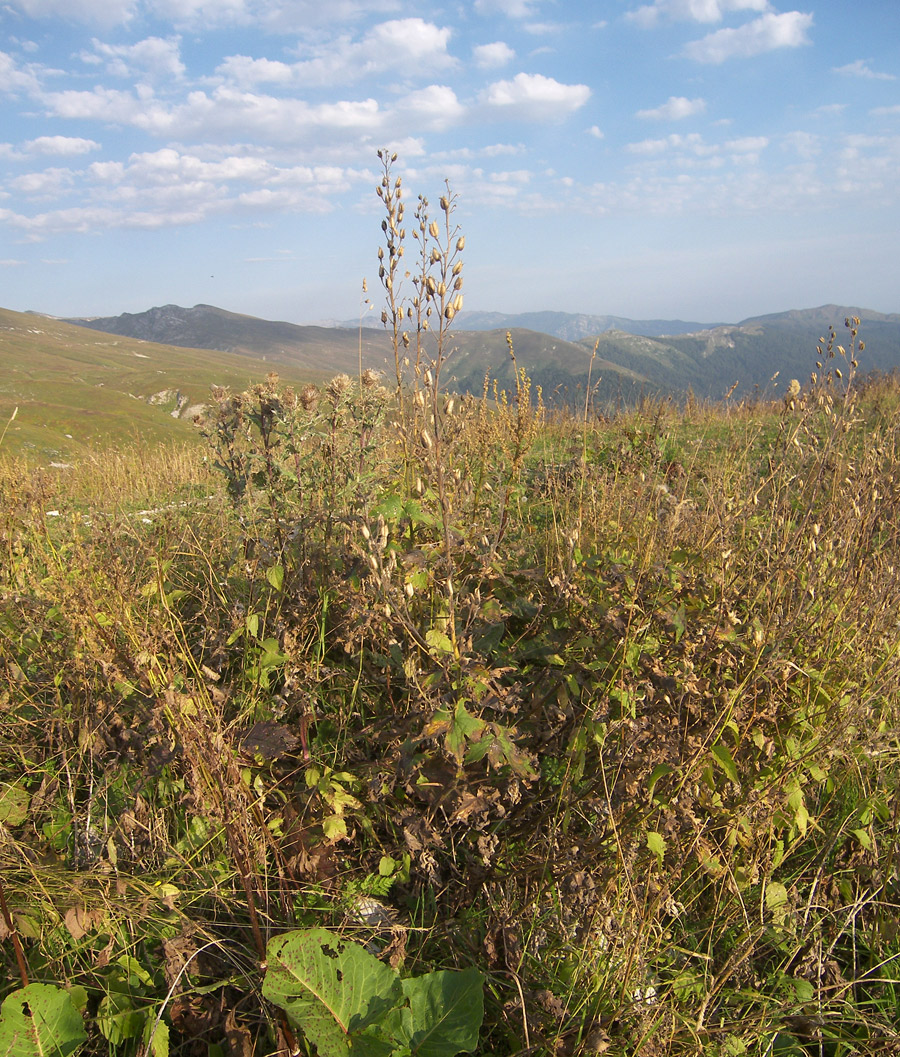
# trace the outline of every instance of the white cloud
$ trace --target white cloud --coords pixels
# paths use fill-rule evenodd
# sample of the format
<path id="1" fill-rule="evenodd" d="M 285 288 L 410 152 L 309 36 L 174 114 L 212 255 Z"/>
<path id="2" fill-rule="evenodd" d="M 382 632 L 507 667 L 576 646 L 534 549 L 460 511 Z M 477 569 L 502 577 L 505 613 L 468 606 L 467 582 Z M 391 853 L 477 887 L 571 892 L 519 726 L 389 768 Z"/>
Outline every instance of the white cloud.
<path id="1" fill-rule="evenodd" d="M 75 175 L 69 168 L 50 168 L 45 171 L 25 174 L 10 181 L 9 185 L 15 189 L 28 196 L 44 197 L 49 196 L 55 197 L 65 192 L 74 183 Z"/>
<path id="2" fill-rule="evenodd" d="M 831 71 L 843 75 L 854 76 L 867 79 L 882 80 L 895 80 L 896 76 L 892 74 L 873 71 L 866 60 L 857 60 L 853 62 L 839 67 L 833 67 Z"/>
<path id="3" fill-rule="evenodd" d="M 256 59 L 241 55 L 228 56 L 217 68 L 216 72 L 226 79 L 244 87 L 264 83 L 287 84 L 294 80 L 293 66 L 284 62 L 262 58 Z"/>
<path id="4" fill-rule="evenodd" d="M 726 13 L 738 11 L 748 11 L 765 12 L 770 10 L 769 0 L 655 0 L 650 4 L 644 5 L 626 15 L 628 19 L 648 28 L 656 24 L 661 17 L 705 23 L 720 22 Z"/>
<path id="5" fill-rule="evenodd" d="M 465 107 L 460 103 L 452 89 L 446 86 L 431 85 L 423 89 L 409 93 L 398 102 L 396 109 L 405 121 L 413 121 L 418 128 L 440 130 L 456 124 L 462 119 L 465 113 Z"/>
<path id="6" fill-rule="evenodd" d="M 515 57 L 515 51 L 502 41 L 476 46 L 473 49 L 473 57 L 477 65 L 482 68 L 493 68 L 505 65 Z"/>
<path id="7" fill-rule="evenodd" d="M 891 116 L 900 114 L 900 105 L 894 105 L 892 106 L 884 106 L 875 108 L 870 111 L 871 114 L 878 116 Z"/>
<path id="8" fill-rule="evenodd" d="M 480 14 L 488 15 L 498 13 L 502 14 L 510 18 L 522 18 L 529 17 L 533 12 L 536 0 L 475 0 L 475 10 Z"/>
<path id="9" fill-rule="evenodd" d="M 152 80 L 177 80 L 183 78 L 185 67 L 180 57 L 180 38 L 163 39 L 156 37 L 150 37 L 131 45 L 110 45 L 95 39 L 91 42 L 95 51 L 81 55 L 86 62 L 104 61 L 107 72 L 115 76 L 126 78 L 137 76 L 147 77 Z"/>
<path id="10" fill-rule="evenodd" d="M 177 25 L 202 25 L 205 29 L 213 26 L 244 23 L 250 20 L 251 13 L 245 0 L 148 0 L 148 8 L 159 18 L 171 21 Z M 263 8 L 271 5 L 263 4 Z"/>
<path id="11" fill-rule="evenodd" d="M 636 116 L 641 119 L 664 120 L 680 120 L 703 112 L 706 108 L 706 101 L 701 98 L 691 100 L 684 97 L 673 97 L 664 104 L 656 108 L 638 111 Z"/>
<path id="12" fill-rule="evenodd" d="M 30 154 L 61 156 L 72 156 L 87 153 L 100 149 L 100 144 L 93 140 L 59 135 L 53 136 L 43 136 L 27 142 L 23 145 L 23 149 Z"/>
<path id="13" fill-rule="evenodd" d="M 708 143 L 699 133 L 692 133 L 687 135 L 673 134 L 663 138 L 651 139 L 629 144 L 625 148 L 628 153 L 648 157 L 658 156 L 667 153 L 674 153 L 682 157 L 709 159 L 728 153 L 733 161 L 741 157 L 745 160 L 757 155 L 770 144 L 767 137 L 746 137 L 730 140 L 721 145 Z"/>
<path id="14" fill-rule="evenodd" d="M 589 135 L 599 140 L 603 139 L 605 135 L 603 131 L 596 125 L 592 125 L 587 131 Z"/>
<path id="15" fill-rule="evenodd" d="M 0 91 L 9 94 L 16 94 L 21 90 L 32 94 L 38 90 L 39 84 L 37 77 L 31 68 L 22 69 L 10 54 L 0 51 Z"/>
<path id="16" fill-rule="evenodd" d="M 728 28 L 719 30 L 687 45 L 683 51 L 686 56 L 698 62 L 713 64 L 718 64 L 734 57 L 748 57 L 785 47 L 797 47 L 811 43 L 806 35 L 813 22 L 813 15 L 794 11 L 781 14 L 768 13 L 738 28 Z"/>
<path id="17" fill-rule="evenodd" d="M 447 50 L 452 31 L 416 17 L 386 21 L 375 26 L 356 42 L 344 35 L 307 49 L 310 57 L 291 64 L 237 55 L 226 58 L 217 69 L 218 74 L 244 87 L 263 82 L 288 83 L 308 85 L 345 84 L 388 71 L 391 75 L 427 74 L 456 65 L 456 61 Z"/>
<path id="18" fill-rule="evenodd" d="M 768 137 L 744 137 L 738 139 L 727 141 L 724 146 L 728 150 L 737 153 L 757 153 L 766 148 L 769 143 Z"/>
<path id="19" fill-rule="evenodd" d="M 30 18 L 41 19 L 60 18 L 66 21 L 75 21 L 107 27 L 127 23 L 135 15 L 139 0 L 8 0 L 12 7 L 21 11 Z"/>
<path id="20" fill-rule="evenodd" d="M 482 92 L 480 97 L 483 104 L 498 113 L 515 116 L 521 119 L 546 120 L 560 117 L 575 111 L 586 103 L 591 93 L 587 85 L 566 85 L 544 75 L 519 73 L 513 79 L 495 82 Z"/>
<path id="21" fill-rule="evenodd" d="M 822 153 L 822 139 L 818 135 L 799 130 L 783 136 L 782 142 L 785 149 L 808 161 Z"/>

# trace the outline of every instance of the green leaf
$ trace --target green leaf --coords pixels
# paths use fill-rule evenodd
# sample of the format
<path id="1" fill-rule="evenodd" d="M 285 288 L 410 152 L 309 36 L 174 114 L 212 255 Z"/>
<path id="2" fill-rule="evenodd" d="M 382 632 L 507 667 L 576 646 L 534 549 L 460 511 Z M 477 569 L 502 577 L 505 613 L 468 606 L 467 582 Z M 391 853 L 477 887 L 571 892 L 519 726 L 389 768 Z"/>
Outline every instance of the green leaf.
<path id="1" fill-rule="evenodd" d="M 483 721 L 471 715 L 466 709 L 464 701 L 459 701 L 456 706 L 446 739 L 447 748 L 455 757 L 458 761 L 462 761 L 466 746 L 466 742 L 482 731 L 485 725 Z"/>
<path id="2" fill-rule="evenodd" d="M 646 843 L 648 848 L 657 858 L 659 865 L 662 866 L 666 850 L 666 843 L 664 838 L 659 832 L 653 831 L 649 831 L 646 835 Z"/>
<path id="3" fill-rule="evenodd" d="M 648 797 L 652 798 L 656 784 L 662 778 L 674 772 L 675 768 L 668 764 L 660 763 L 652 769 L 648 782 Z"/>
<path id="4" fill-rule="evenodd" d="M 86 1034 L 81 1016 L 75 1008 L 67 992 L 53 985 L 41 984 L 30 984 L 7 996 L 0 1008 L 0 1054 L 6 1057 L 65 1057 L 77 1050 L 86 1039 Z"/>
<path id="5" fill-rule="evenodd" d="M 153 1018 L 148 1017 L 143 1036 L 144 1050 L 147 1057 L 169 1057 L 169 1027 L 162 1019 L 158 1022 Z"/>
<path id="6" fill-rule="evenodd" d="M 120 991 L 110 991 L 103 999 L 98 1008 L 96 1023 L 103 1036 L 115 1047 L 127 1040 L 136 1037 L 145 1027 L 145 1013 L 134 1008 L 131 996 Z"/>
<path id="7" fill-rule="evenodd" d="M 375 1035 L 364 1033 L 402 999 L 401 982 L 396 974 L 358 944 L 346 941 L 324 929 L 310 929 L 291 932 L 271 940 L 267 948 L 267 971 L 263 986 L 263 996 L 285 1010 L 290 1018 L 316 1047 L 320 1057 L 350 1057 L 352 1044 L 353 1054 L 391 1054 L 391 1048 Z"/>
<path id="8" fill-rule="evenodd" d="M 380 501 L 372 509 L 372 513 L 375 518 L 380 515 L 388 522 L 396 522 L 403 515 L 403 500 L 399 495 L 392 493 L 382 497 Z"/>
<path id="9" fill-rule="evenodd" d="M 278 591 L 282 590 L 284 578 L 284 567 L 279 564 L 269 568 L 266 573 L 266 578 L 270 585 Z"/>
<path id="10" fill-rule="evenodd" d="M 438 971 L 419 977 L 404 980 L 402 984 L 403 994 L 409 1004 L 400 1010 L 399 1025 L 394 1017 L 392 1035 L 416 1057 L 452 1057 L 461 1052 L 472 1052 L 476 1049 L 483 1016 L 483 975 L 476 969 L 472 968 L 462 971 Z"/>
<path id="11" fill-rule="evenodd" d="M 717 762 L 730 780 L 738 785 L 738 776 L 737 769 L 732 756 L 727 746 L 720 743 L 712 747 L 711 751 Z"/>
<path id="12" fill-rule="evenodd" d="M 0 787 L 0 822 L 10 827 L 14 827 L 23 823 L 27 817 L 30 800 L 30 796 L 22 784 L 1 782 Z"/>
<path id="13" fill-rule="evenodd" d="M 782 922 L 787 914 L 789 901 L 788 891 L 784 885 L 778 882 L 769 882 L 765 889 L 765 902 L 767 908 L 776 922 Z"/>
<path id="14" fill-rule="evenodd" d="M 435 629 L 431 629 L 426 634 L 425 638 L 430 651 L 433 655 L 448 654 L 453 653 L 453 648 L 451 640 L 445 633 Z"/>
<path id="15" fill-rule="evenodd" d="M 861 828 L 852 830 L 851 832 L 856 838 L 862 847 L 866 850 L 871 850 L 872 846 L 871 838 L 867 830 Z"/>

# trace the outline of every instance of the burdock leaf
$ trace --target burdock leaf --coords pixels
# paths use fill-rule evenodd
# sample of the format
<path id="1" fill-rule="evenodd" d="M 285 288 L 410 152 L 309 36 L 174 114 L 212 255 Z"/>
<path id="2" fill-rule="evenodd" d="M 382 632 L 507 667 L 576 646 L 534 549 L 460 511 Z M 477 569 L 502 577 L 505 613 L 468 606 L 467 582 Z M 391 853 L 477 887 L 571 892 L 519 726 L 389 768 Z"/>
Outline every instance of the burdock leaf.
<path id="1" fill-rule="evenodd" d="M 273 939 L 266 950 L 268 967 L 263 987 L 264 996 L 285 1010 L 290 1018 L 316 1047 L 320 1057 L 350 1057 L 351 1049 L 354 1056 L 373 1057 L 390 1054 L 394 1048 L 381 1038 L 374 1027 L 402 998 L 401 982 L 396 974 L 358 944 L 344 940 L 324 929 L 298 930 Z"/>
<path id="2" fill-rule="evenodd" d="M 410 1004 L 402 1009 L 398 1024 L 394 1021 L 394 1034 L 398 1041 L 407 1046 L 414 1057 L 452 1057 L 461 1052 L 472 1052 L 477 1046 L 483 1015 L 483 975 L 476 969 L 472 968 L 462 971 L 439 971 L 402 981 L 403 993 Z"/>
<path id="3" fill-rule="evenodd" d="M 83 1021 L 67 992 L 56 986 L 44 984 L 30 984 L 7 996 L 0 1009 L 0 1056 L 8 1057 L 66 1057 L 79 1048 L 86 1038 Z"/>

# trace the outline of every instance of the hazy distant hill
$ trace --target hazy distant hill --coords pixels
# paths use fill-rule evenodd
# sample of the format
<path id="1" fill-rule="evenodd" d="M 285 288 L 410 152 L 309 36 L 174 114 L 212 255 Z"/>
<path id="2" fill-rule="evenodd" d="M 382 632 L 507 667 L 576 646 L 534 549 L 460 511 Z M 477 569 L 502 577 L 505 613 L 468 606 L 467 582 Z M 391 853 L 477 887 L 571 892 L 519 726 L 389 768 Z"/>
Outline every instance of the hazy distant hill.
<path id="1" fill-rule="evenodd" d="M 302 326 L 285 322 L 267 320 L 202 304 L 189 308 L 173 305 L 158 306 L 137 314 L 125 313 L 116 317 L 70 318 L 65 322 L 92 329 L 148 341 L 183 347 L 213 349 L 241 355 L 248 355 L 276 363 L 336 372 L 358 370 L 360 333 L 317 326 Z M 388 352 L 388 343 L 383 333 L 364 330 L 362 337 L 364 366 L 383 366 Z"/>
<path id="2" fill-rule="evenodd" d="M 652 337 L 690 333 L 716 325 L 676 320 L 633 320 L 618 316 L 577 314 L 549 311 L 523 313 L 508 315 L 497 313 L 463 311 L 457 318 L 457 328 L 466 330 L 505 329 L 528 329 L 541 332 L 572 341 L 614 330 L 626 333 Z"/>
<path id="3" fill-rule="evenodd" d="M 718 325 L 676 320 L 634 320 L 619 316 L 581 314 L 547 311 L 512 314 L 493 312 L 464 310 L 454 318 L 455 329 L 469 331 L 522 329 L 540 332 L 569 341 L 574 341 L 611 330 L 615 330 L 638 335 L 655 336 L 690 333 Z M 363 328 L 381 329 L 378 314 L 370 313 L 362 318 Z M 337 328 L 357 329 L 360 321 L 347 320 L 328 324 Z"/>
<path id="4" fill-rule="evenodd" d="M 449 386 L 480 393 L 486 372 L 508 387 L 514 379 L 506 342 L 507 329 L 513 332 L 518 364 L 527 368 L 535 385 L 541 385 L 546 400 L 578 401 L 589 374 L 601 400 L 630 401 L 642 393 L 684 394 L 690 388 L 699 398 L 720 399 L 734 387 L 737 400 L 755 390 L 779 393 L 792 377 L 805 382 L 814 366 L 816 343 L 832 324 L 838 332 L 838 342 L 847 343 L 843 322 L 846 316 L 859 315 L 866 349 L 860 358 L 861 370 L 900 368 L 900 314 L 886 315 L 864 309 L 830 305 L 757 317 L 734 324 L 704 325 L 672 320 L 634 321 L 619 317 L 540 312 L 512 316 L 489 313 L 461 313 L 451 339 L 444 379 Z M 385 368 L 393 377 L 393 358 L 383 328 L 305 326 L 264 320 L 204 305 L 187 308 L 169 305 L 139 313 L 101 319 L 72 320 L 82 326 L 169 344 L 211 348 L 264 359 L 267 363 L 354 373 L 359 363 L 361 342 L 363 365 Z M 487 329 L 471 329 L 478 324 L 495 324 Z"/>

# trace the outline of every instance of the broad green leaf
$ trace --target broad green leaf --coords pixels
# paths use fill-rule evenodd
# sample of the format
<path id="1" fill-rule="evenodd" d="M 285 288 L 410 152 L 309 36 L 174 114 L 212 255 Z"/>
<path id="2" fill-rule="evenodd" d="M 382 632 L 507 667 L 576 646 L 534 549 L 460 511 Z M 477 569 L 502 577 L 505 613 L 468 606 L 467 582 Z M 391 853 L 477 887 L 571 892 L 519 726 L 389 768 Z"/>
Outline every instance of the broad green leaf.
<path id="1" fill-rule="evenodd" d="M 86 1034 L 81 1016 L 75 1008 L 67 992 L 53 985 L 41 984 L 30 984 L 7 996 L 0 1008 L 0 1054 L 6 1057 L 63 1057 L 75 1052 L 86 1039 Z"/>
<path id="2" fill-rule="evenodd" d="M 0 787 L 0 822 L 10 827 L 19 826 L 27 817 L 30 797 L 24 786 L 19 783 L 11 783 L 1 782 Z"/>
<path id="3" fill-rule="evenodd" d="M 778 882 L 769 882 L 765 889 L 765 902 L 767 908 L 776 922 L 782 922 L 787 914 L 789 899 L 787 890 L 784 885 Z"/>
<path id="4" fill-rule="evenodd" d="M 347 823 L 343 816 L 335 813 L 325 818 L 322 823 L 323 834 L 327 840 L 335 841 L 345 839 L 348 837 Z"/>
<path id="5" fill-rule="evenodd" d="M 266 573 L 266 578 L 270 585 L 278 591 L 282 590 L 284 578 L 284 567 L 279 564 L 269 568 Z"/>
<path id="6" fill-rule="evenodd" d="M 657 858 L 659 865 L 662 866 L 666 850 L 666 843 L 664 838 L 659 832 L 653 831 L 649 831 L 646 835 L 646 843 L 648 848 Z"/>
<path id="7" fill-rule="evenodd" d="M 415 1057 L 452 1057 L 461 1052 L 473 1052 L 477 1046 L 483 1015 L 483 976 L 476 968 L 460 971 L 439 971 L 402 981 L 402 990 L 409 1004 L 392 1017 L 391 1034 Z"/>
<path id="8" fill-rule="evenodd" d="M 402 515 L 404 511 L 402 498 L 396 494 L 392 493 L 382 497 L 372 510 L 372 514 L 376 517 L 380 515 L 388 522 L 397 521 Z"/>
<path id="9" fill-rule="evenodd" d="M 852 830 L 851 832 L 865 850 L 871 850 L 872 846 L 871 838 L 867 830 L 861 828 Z"/>
<path id="10" fill-rule="evenodd" d="M 163 1021 L 156 1022 L 156 1018 L 148 1017 L 143 1035 L 143 1040 L 146 1057 L 169 1057 L 169 1026 Z"/>
<path id="11" fill-rule="evenodd" d="M 448 654 L 453 653 L 453 648 L 451 640 L 445 633 L 435 629 L 431 629 L 426 634 L 425 638 L 430 651 L 433 655 Z"/>
<path id="12" fill-rule="evenodd" d="M 471 715 L 466 709 L 464 701 L 459 701 L 456 706 L 446 739 L 447 747 L 457 760 L 461 762 L 465 751 L 467 741 L 482 731 L 485 725 L 483 721 Z"/>
<path id="13" fill-rule="evenodd" d="M 358 944 L 346 941 L 324 929 L 293 931 L 269 941 L 267 951 L 268 968 L 263 986 L 263 996 L 285 1010 L 290 1018 L 316 1047 L 320 1057 L 346 1057 L 363 1055 L 390 1054 L 392 1048 L 372 1033 L 363 1034 L 402 999 L 402 987 L 396 974 Z"/>

